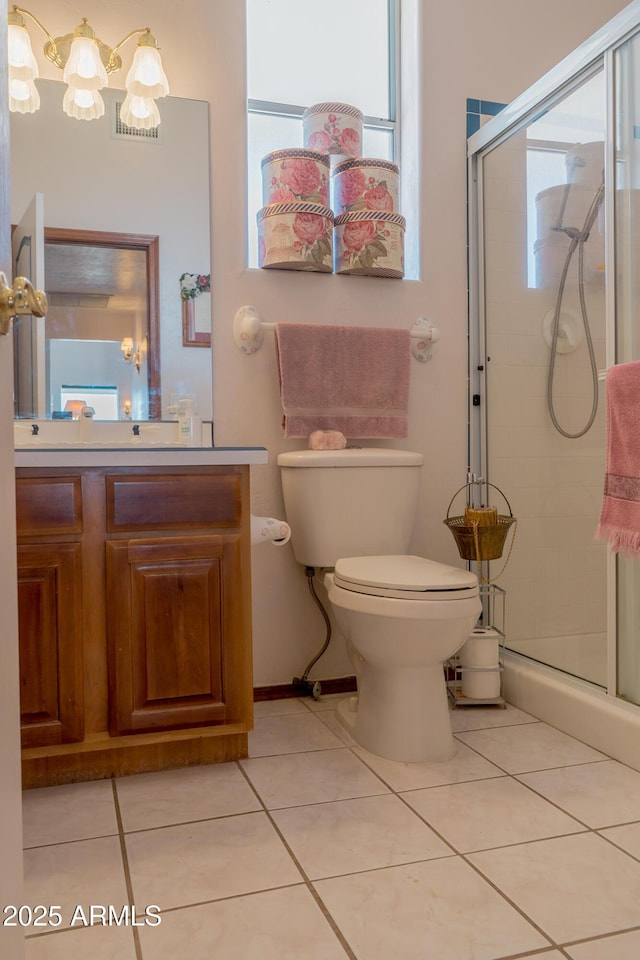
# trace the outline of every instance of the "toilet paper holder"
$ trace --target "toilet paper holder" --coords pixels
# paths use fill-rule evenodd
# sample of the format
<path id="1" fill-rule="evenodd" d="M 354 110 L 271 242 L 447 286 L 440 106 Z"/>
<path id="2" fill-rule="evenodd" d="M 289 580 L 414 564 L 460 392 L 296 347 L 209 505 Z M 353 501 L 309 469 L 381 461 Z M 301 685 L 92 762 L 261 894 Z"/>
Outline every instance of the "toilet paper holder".
<path id="1" fill-rule="evenodd" d="M 251 532 L 251 543 L 254 545 L 269 542 L 276 546 L 282 546 L 289 542 L 291 535 L 291 530 L 289 526 L 285 521 L 271 517 L 256 516 L 251 514 L 250 522 Z"/>

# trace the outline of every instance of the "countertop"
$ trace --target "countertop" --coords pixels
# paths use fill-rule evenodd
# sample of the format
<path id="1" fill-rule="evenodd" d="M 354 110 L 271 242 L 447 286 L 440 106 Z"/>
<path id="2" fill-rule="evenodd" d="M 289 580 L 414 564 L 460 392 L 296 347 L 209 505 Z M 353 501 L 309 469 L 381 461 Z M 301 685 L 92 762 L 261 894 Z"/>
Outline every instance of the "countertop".
<path id="1" fill-rule="evenodd" d="M 268 451 L 262 447 L 209 447 L 195 448 L 176 446 L 102 447 L 86 448 L 69 446 L 51 447 L 40 446 L 24 447 L 15 449 L 15 467 L 106 467 L 187 466 L 214 466 L 247 464 L 252 465 L 268 463 Z"/>

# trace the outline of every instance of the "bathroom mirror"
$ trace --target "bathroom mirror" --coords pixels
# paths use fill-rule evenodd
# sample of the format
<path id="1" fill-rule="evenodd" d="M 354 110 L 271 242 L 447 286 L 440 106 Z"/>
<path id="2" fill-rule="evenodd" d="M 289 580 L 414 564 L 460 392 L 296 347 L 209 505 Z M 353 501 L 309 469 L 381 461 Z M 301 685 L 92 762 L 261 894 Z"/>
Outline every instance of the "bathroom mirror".
<path id="1" fill-rule="evenodd" d="M 44 196 L 45 254 L 44 258 L 45 290 L 51 293 L 50 319 L 44 322 L 46 396 L 43 414 L 49 418 L 62 410 L 61 384 L 116 388 L 118 415 L 150 420 L 168 416 L 168 409 L 179 395 L 192 396 L 203 419 L 212 419 L 211 351 L 184 346 L 180 277 L 185 273 L 210 274 L 209 171 L 209 120 L 207 103 L 170 97 L 161 100 L 161 125 L 152 131 L 131 131 L 119 121 L 119 108 L 125 94 L 116 90 L 105 90 L 105 116 L 89 123 L 70 119 L 62 111 L 63 83 L 38 80 L 42 109 L 31 115 L 11 114 L 11 220 L 17 224 L 37 192 Z M 15 366 L 18 378 L 16 396 L 29 394 L 33 370 L 24 361 Z"/>

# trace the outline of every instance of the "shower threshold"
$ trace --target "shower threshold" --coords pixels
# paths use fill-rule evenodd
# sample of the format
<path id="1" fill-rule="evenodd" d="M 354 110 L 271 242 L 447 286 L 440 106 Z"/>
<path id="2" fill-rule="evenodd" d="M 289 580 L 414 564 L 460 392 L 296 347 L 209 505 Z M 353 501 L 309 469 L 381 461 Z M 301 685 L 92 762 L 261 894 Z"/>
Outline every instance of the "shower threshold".
<path id="1" fill-rule="evenodd" d="M 505 644 L 506 649 L 569 675 L 604 688 L 607 681 L 607 662 L 606 633 L 581 634 L 516 640 L 509 639 Z"/>

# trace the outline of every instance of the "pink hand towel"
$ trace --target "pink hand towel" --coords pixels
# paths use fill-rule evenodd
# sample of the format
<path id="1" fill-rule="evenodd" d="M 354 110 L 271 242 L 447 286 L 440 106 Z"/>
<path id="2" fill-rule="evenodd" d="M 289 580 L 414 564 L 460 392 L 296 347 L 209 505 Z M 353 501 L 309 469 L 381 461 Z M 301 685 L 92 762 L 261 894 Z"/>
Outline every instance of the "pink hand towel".
<path id="1" fill-rule="evenodd" d="M 295 323 L 278 324 L 274 327 L 283 417 L 284 437 L 306 437 L 316 430 L 336 430 L 351 438 L 403 438 L 407 436 L 410 357 L 410 334 L 408 330 Z"/>
<path id="2" fill-rule="evenodd" d="M 608 370 L 606 378 L 607 443 L 607 456 L 603 503 L 596 538 L 608 541 L 612 550 L 634 557 L 640 556 L 640 361 L 636 361 L 613 366 Z"/>

